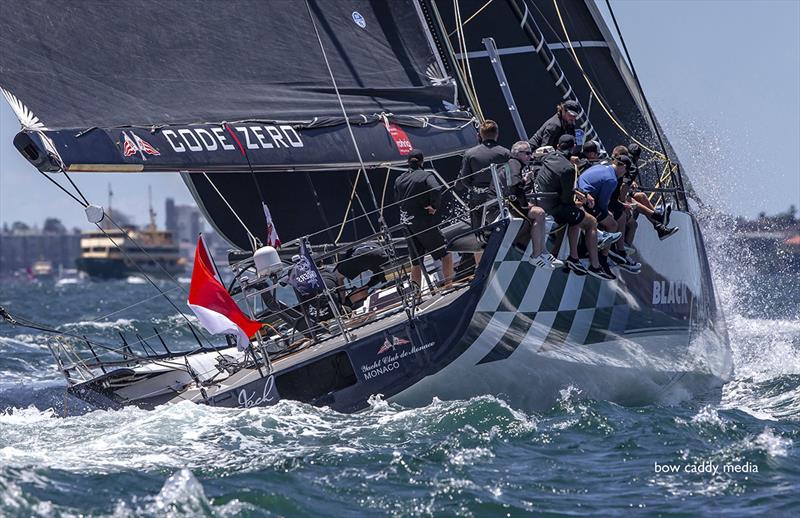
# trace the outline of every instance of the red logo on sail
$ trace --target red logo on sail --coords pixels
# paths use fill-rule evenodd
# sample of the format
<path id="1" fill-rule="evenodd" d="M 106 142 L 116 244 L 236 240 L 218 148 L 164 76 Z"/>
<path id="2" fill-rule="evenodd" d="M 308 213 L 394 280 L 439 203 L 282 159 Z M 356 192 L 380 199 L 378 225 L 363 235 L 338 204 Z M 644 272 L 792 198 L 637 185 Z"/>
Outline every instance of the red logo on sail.
<path id="1" fill-rule="evenodd" d="M 413 148 L 413 147 L 409 138 L 402 128 L 395 124 L 390 123 L 386 125 L 387 130 L 392 138 L 400 154 L 404 156 L 410 154 Z"/>

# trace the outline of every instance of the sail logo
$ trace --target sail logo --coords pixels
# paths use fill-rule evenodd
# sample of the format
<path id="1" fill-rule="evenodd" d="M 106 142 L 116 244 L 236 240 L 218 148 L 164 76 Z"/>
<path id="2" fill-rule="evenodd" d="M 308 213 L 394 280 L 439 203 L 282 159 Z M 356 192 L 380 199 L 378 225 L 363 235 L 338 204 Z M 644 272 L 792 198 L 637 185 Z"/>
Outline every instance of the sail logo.
<path id="1" fill-rule="evenodd" d="M 409 138 L 402 128 L 395 124 L 389 123 L 386 128 L 400 154 L 404 156 L 409 155 L 413 148 L 412 144 Z"/>
<path id="2" fill-rule="evenodd" d="M 409 340 L 404 339 L 399 337 L 391 336 L 387 335 L 383 343 L 376 354 L 380 355 L 390 350 L 394 350 L 396 346 L 400 345 L 401 346 L 410 343 Z"/>
<path id="3" fill-rule="evenodd" d="M 682 281 L 661 281 L 653 280 L 652 305 L 678 304 L 688 304 L 689 300 L 690 291 L 687 285 Z"/>
<path id="4" fill-rule="evenodd" d="M 363 29 L 366 28 L 366 21 L 364 17 L 359 12 L 355 11 L 352 14 L 352 18 L 355 23 L 360 27 Z"/>
<path id="5" fill-rule="evenodd" d="M 121 135 L 123 152 L 124 157 L 129 157 L 139 153 L 141 156 L 142 160 L 146 160 L 145 154 L 153 156 L 160 156 L 161 153 L 153 146 L 148 142 L 140 137 L 134 131 L 126 132 L 122 131 Z"/>
<path id="6" fill-rule="evenodd" d="M 286 125 L 251 125 L 247 126 L 237 126 L 198 128 L 165 129 L 161 132 L 175 153 L 201 152 L 237 151 L 243 154 L 248 150 L 291 148 L 300 148 L 305 146 L 299 134 L 292 126 Z"/>

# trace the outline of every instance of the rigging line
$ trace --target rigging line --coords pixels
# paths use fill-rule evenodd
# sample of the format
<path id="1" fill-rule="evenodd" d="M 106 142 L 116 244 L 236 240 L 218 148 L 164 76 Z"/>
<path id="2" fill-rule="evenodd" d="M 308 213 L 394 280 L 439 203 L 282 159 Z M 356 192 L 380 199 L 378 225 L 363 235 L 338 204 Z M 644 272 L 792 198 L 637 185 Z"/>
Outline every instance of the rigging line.
<path id="1" fill-rule="evenodd" d="M 53 179 L 45 173 L 37 169 L 37 171 L 42 175 L 49 181 L 58 187 L 59 189 L 70 197 L 80 205 L 85 208 L 89 205 L 83 202 L 75 196 L 59 183 Z"/>
<path id="2" fill-rule="evenodd" d="M 385 201 L 385 197 L 386 193 L 391 172 L 391 167 L 387 167 L 386 171 L 386 175 L 382 192 L 380 211 L 383 215 Z"/>
<path id="3" fill-rule="evenodd" d="M 353 198 L 357 196 L 356 191 L 358 183 L 362 170 L 363 169 L 359 169 L 356 178 L 355 182 L 353 184 L 353 188 L 344 214 L 342 223 L 340 225 L 339 230 L 337 236 L 334 241 L 334 244 L 338 244 L 338 243 L 342 236 L 345 228 L 348 221 L 348 215 L 351 209 Z M 366 219 L 369 221 L 369 218 Z M 374 233 L 374 227 L 373 230 Z"/>
<path id="4" fill-rule="evenodd" d="M 257 241 L 255 237 L 247 226 L 242 220 L 237 213 L 233 208 L 225 197 L 216 186 L 205 171 L 202 171 L 202 174 L 232 213 L 245 230 L 251 242 L 251 246 L 253 247 L 253 251 L 257 251 Z"/>
<path id="5" fill-rule="evenodd" d="M 91 320 L 91 322 L 98 322 L 128 310 L 134 307 L 159 297 L 161 295 L 157 294 L 150 297 L 146 298 L 128 306 Z M 180 288 L 178 287 L 174 287 L 170 289 L 165 291 L 165 293 L 169 293 Z"/>
<path id="6" fill-rule="evenodd" d="M 97 227 L 116 248 L 120 251 L 127 261 L 133 263 L 140 272 L 145 278 L 168 302 L 186 321 L 190 327 L 194 324 L 189 319 L 167 295 L 164 291 L 161 290 L 158 286 L 147 274 L 139 263 L 132 259 L 130 257 L 123 248 L 119 246 L 109 234 L 96 222 Z M 208 342 L 208 338 L 203 335 L 206 339 Z"/>
<path id="7" fill-rule="evenodd" d="M 454 0 L 456 13 L 456 18 L 457 28 L 460 39 L 460 47 L 462 48 L 463 62 L 464 63 L 469 83 L 468 88 L 472 97 L 477 112 L 481 120 L 485 119 L 477 94 L 471 69 L 470 61 L 467 55 L 468 49 L 465 35 L 461 18 L 460 5 L 459 0 Z"/>
<path id="8" fill-rule="evenodd" d="M 640 94 L 645 105 L 648 116 L 658 139 L 664 156 L 668 156 L 667 150 L 662 137 L 661 132 L 657 124 L 649 103 L 646 97 L 630 55 L 624 38 L 622 34 L 613 10 L 610 1 L 606 0 L 606 4 L 611 15 L 614 25 L 623 47 L 627 59 Z"/>
<path id="9" fill-rule="evenodd" d="M 467 24 L 493 2 L 493 0 L 488 0 L 488 1 L 464 21 L 462 25 L 466 25 Z M 452 37 L 452 35 L 456 32 L 455 28 L 451 33 L 448 34 L 448 37 Z"/>
<path id="10" fill-rule="evenodd" d="M 584 79 L 597 100 L 598 105 L 602 108 L 614 125 L 618 127 L 622 132 L 641 147 L 656 155 L 668 160 L 668 157 L 663 156 L 660 152 L 651 148 L 638 140 L 629 133 L 613 115 L 602 101 L 590 79 L 588 77 L 579 59 L 571 41 L 558 5 L 558 0 L 552 0 L 562 29 L 568 44 L 569 48 L 573 55 L 576 63 L 581 72 Z"/>
<path id="11" fill-rule="evenodd" d="M 307 182 L 313 194 L 315 202 L 316 207 L 323 224 L 327 230 L 328 238 L 331 239 L 334 237 L 330 231 L 330 224 L 328 220 L 323 207 L 320 200 L 316 189 L 310 174 L 307 170 L 305 176 Z"/>
<path id="12" fill-rule="evenodd" d="M 251 178 L 255 185 L 258 196 L 262 206 L 262 212 L 265 205 L 266 207 L 266 202 L 256 176 L 248 154 L 231 127 L 226 121 L 222 125 L 230 134 L 238 145 L 241 153 L 245 158 L 247 162 Z M 265 215 L 265 228 L 270 224 L 266 219 L 266 212 Z M 267 236 L 268 240 L 269 236 Z"/>
<path id="13" fill-rule="evenodd" d="M 364 172 L 365 180 L 369 189 L 373 204 L 378 210 L 378 204 L 367 173 L 358 144 L 356 139 L 337 84 L 330 64 L 313 14 L 310 5 L 309 0 L 305 0 L 306 7 L 310 18 L 330 77 L 343 115 L 345 120 L 352 143 L 357 155 L 361 168 Z M 383 228 L 386 228 L 386 223 L 379 214 L 379 222 Z M 368 217 L 367 220 L 371 228 L 375 233 L 375 229 Z M 360 204 L 360 199 L 357 195 Z M 363 203 L 362 210 L 364 210 Z"/>

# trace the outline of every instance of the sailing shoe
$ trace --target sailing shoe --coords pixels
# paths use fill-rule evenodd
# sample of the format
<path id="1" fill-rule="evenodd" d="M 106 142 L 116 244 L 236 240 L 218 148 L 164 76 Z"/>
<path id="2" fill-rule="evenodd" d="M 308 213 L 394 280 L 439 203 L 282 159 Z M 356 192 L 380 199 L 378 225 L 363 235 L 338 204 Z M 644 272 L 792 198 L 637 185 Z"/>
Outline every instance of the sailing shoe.
<path id="1" fill-rule="evenodd" d="M 605 280 L 612 280 L 617 279 L 615 275 L 609 271 L 606 271 L 601 267 L 596 268 L 592 266 L 588 266 L 587 273 L 592 276 Z"/>
<path id="2" fill-rule="evenodd" d="M 587 268 L 581 263 L 579 259 L 569 256 L 564 262 L 568 269 L 580 276 L 587 274 L 588 272 Z"/>
<path id="3" fill-rule="evenodd" d="M 552 265 L 548 261 L 545 253 L 543 253 L 538 256 L 529 258 L 529 262 L 535 267 L 538 268 L 549 269 L 553 269 Z"/>
<path id="4" fill-rule="evenodd" d="M 636 248 L 631 245 L 624 243 L 624 249 L 627 254 L 632 255 L 636 254 L 637 252 Z"/>
<path id="5" fill-rule="evenodd" d="M 564 267 L 565 265 L 563 261 L 557 258 L 551 254 L 546 252 L 543 254 L 548 256 L 547 257 L 553 269 L 559 269 Z"/>
<path id="6" fill-rule="evenodd" d="M 622 238 L 622 233 L 618 232 L 612 232 L 598 231 L 598 250 L 607 250 L 610 246 L 621 238 Z"/>
<path id="7" fill-rule="evenodd" d="M 680 229 L 677 227 L 673 227 L 669 228 L 662 224 L 658 224 L 653 226 L 658 234 L 659 239 L 663 241 L 665 239 L 676 233 Z"/>
<path id="8" fill-rule="evenodd" d="M 640 273 L 642 265 L 638 262 L 629 257 L 620 254 L 614 251 L 609 251 L 609 257 L 618 267 L 627 271 L 631 273 L 636 274 Z"/>

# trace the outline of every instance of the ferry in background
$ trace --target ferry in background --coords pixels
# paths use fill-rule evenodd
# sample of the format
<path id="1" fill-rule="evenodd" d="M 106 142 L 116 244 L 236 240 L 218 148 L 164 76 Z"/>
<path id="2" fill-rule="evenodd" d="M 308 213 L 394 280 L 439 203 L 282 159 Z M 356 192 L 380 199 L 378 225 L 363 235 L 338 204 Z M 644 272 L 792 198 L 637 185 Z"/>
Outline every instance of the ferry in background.
<path id="1" fill-rule="evenodd" d="M 172 232 L 157 229 L 155 221 L 156 214 L 150 202 L 149 214 L 150 222 L 142 231 L 133 225 L 118 222 L 118 227 L 110 221 L 116 217 L 111 208 L 112 193 L 109 188 L 109 207 L 108 212 L 111 216 L 110 220 L 105 218 L 101 224 L 102 230 L 83 231 L 80 242 L 81 254 L 76 262 L 78 269 L 93 278 L 108 279 L 120 279 L 143 273 L 155 277 L 165 277 L 182 273 L 186 267 L 186 259 L 181 256 L 179 245 L 173 238 Z"/>

